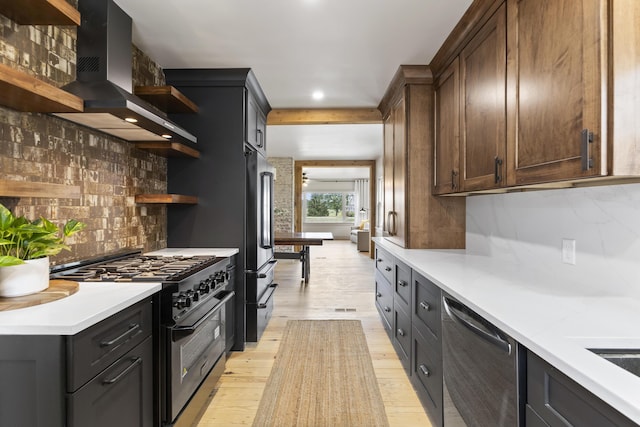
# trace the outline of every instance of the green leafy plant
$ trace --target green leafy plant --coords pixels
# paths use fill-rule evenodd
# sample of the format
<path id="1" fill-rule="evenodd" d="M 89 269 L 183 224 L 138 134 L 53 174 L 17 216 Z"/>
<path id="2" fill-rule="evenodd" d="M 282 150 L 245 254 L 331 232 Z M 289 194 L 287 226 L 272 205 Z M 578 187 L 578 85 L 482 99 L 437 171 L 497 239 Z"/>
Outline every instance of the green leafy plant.
<path id="1" fill-rule="evenodd" d="M 66 238 L 84 229 L 86 224 L 72 219 L 66 222 L 61 230 L 50 221 L 42 217 L 33 221 L 28 220 L 24 216 L 16 217 L 4 206 L 0 203 L 0 267 L 4 267 L 23 264 L 25 260 L 35 259 L 58 254 L 63 250 L 71 250 L 65 243 Z"/>

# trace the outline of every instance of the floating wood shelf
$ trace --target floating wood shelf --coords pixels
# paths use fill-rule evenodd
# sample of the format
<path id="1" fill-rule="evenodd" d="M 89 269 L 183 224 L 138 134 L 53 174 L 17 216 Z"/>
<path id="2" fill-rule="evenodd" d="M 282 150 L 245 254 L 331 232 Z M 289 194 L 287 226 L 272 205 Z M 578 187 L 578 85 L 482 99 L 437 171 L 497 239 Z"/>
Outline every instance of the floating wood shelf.
<path id="1" fill-rule="evenodd" d="M 135 202 L 141 204 L 197 204 L 199 199 L 195 196 L 193 196 L 174 194 L 140 194 L 135 196 Z"/>
<path id="2" fill-rule="evenodd" d="M 165 157 L 186 157 L 199 158 L 200 154 L 199 151 L 180 143 L 170 142 L 136 142 L 135 146 L 140 149 L 152 152 Z"/>
<path id="3" fill-rule="evenodd" d="M 81 195 L 80 186 L 67 185 L 50 183 L 22 181 L 0 180 L 0 197 L 29 197 L 52 198 L 64 198 L 79 199 Z"/>
<path id="4" fill-rule="evenodd" d="M 0 104 L 19 111 L 30 112 L 48 113 L 57 112 L 83 112 L 83 99 L 27 74 L 23 72 L 0 63 L 0 92 L 2 95 L 0 98 Z"/>
<path id="5" fill-rule="evenodd" d="M 71 25 L 76 26 L 80 25 L 81 20 L 79 11 L 64 0 L 0 0 L 0 13 L 8 17 L 19 24 L 27 25 Z"/>
<path id="6" fill-rule="evenodd" d="M 166 113 L 198 113 L 198 106 L 194 103 L 173 86 L 136 86 L 134 90 L 134 94 L 150 103 Z"/>

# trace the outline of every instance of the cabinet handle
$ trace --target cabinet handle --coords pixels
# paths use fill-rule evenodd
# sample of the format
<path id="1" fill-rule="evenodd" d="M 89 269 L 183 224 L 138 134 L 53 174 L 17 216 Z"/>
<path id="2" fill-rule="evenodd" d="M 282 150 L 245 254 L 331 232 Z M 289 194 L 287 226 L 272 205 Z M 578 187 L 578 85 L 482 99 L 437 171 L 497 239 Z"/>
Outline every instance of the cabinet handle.
<path id="1" fill-rule="evenodd" d="M 377 260 L 378 264 L 379 263 L 383 262 L 383 259 L 379 258 Z"/>
<path id="2" fill-rule="evenodd" d="M 593 168 L 593 159 L 590 155 L 590 145 L 594 140 L 594 134 L 587 129 L 583 129 L 581 132 L 581 152 L 582 166 L 582 170 L 586 171 Z"/>
<path id="3" fill-rule="evenodd" d="M 115 377 L 111 378 L 112 379 L 104 380 L 102 383 L 105 385 L 110 385 L 115 383 L 125 376 L 131 371 L 138 365 L 143 361 L 140 357 L 130 359 L 132 363 L 125 369 Z"/>
<path id="4" fill-rule="evenodd" d="M 400 280 L 397 282 L 400 287 L 404 287 L 408 286 L 408 283 L 405 281 Z"/>
<path id="5" fill-rule="evenodd" d="M 390 236 L 393 236 L 393 229 L 391 224 L 391 220 L 393 213 L 393 211 L 388 211 L 387 216 L 387 230 Z"/>
<path id="6" fill-rule="evenodd" d="M 502 181 L 502 177 L 500 173 L 501 167 L 504 161 L 497 156 L 496 156 L 494 160 L 494 167 L 495 165 L 494 173 L 494 181 L 496 185 Z"/>
<path id="7" fill-rule="evenodd" d="M 456 190 L 458 189 L 457 180 L 458 172 L 452 169 L 451 174 L 451 186 L 452 190 Z"/>
<path id="8" fill-rule="evenodd" d="M 427 368 L 424 364 L 420 364 L 422 365 L 419 365 L 419 368 L 422 373 L 423 374 L 428 377 L 429 375 L 430 377 L 430 373 Z"/>
<path id="9" fill-rule="evenodd" d="M 136 323 L 136 324 L 129 325 L 129 328 L 123 333 L 117 337 L 109 341 L 102 341 L 100 344 L 101 347 L 107 347 L 111 346 L 132 334 L 132 333 L 140 328 L 140 325 Z"/>
<path id="10" fill-rule="evenodd" d="M 381 296 L 382 298 L 382 294 L 380 292 L 376 292 L 376 297 L 380 298 Z"/>
<path id="11" fill-rule="evenodd" d="M 391 308 L 387 306 L 385 306 L 384 309 L 385 312 L 391 312 Z"/>
<path id="12" fill-rule="evenodd" d="M 386 268 L 385 266 L 385 271 L 389 272 L 392 271 L 392 268 L 388 266 Z"/>
<path id="13" fill-rule="evenodd" d="M 404 333 L 403 329 L 400 328 L 398 329 L 397 330 L 398 335 L 403 336 L 401 337 L 405 336 L 405 331 Z"/>
<path id="14" fill-rule="evenodd" d="M 264 138 L 263 133 L 261 129 L 257 129 L 257 144 L 259 148 L 262 148 L 264 145 Z"/>
<path id="15" fill-rule="evenodd" d="M 395 210 L 393 213 L 393 225 L 394 235 L 397 235 L 397 213 Z"/>
<path id="16" fill-rule="evenodd" d="M 425 311 L 429 311 L 430 310 L 430 306 L 427 302 L 423 301 L 421 302 L 420 303 L 420 307 L 424 309 Z"/>

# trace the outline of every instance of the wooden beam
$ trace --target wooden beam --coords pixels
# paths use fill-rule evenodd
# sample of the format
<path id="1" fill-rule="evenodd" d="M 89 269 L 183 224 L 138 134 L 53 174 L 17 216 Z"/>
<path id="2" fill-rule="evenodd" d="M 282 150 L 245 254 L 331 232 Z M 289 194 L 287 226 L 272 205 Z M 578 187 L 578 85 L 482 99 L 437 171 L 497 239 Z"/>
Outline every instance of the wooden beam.
<path id="1" fill-rule="evenodd" d="M 376 108 L 348 108 L 344 109 L 274 109 L 268 114 L 267 125 L 298 125 L 321 124 L 369 124 L 382 123 L 382 119 L 380 111 Z"/>

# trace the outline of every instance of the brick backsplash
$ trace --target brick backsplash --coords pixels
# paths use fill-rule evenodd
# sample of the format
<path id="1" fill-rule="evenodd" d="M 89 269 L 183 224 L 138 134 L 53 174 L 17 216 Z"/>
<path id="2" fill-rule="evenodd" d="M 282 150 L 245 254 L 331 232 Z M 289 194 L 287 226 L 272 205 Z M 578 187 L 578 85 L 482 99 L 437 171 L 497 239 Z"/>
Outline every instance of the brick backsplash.
<path id="1" fill-rule="evenodd" d="M 0 197 L 0 202 L 19 215 L 23 214 L 33 219 L 44 216 L 60 224 L 71 217 L 87 223 L 87 229 L 69 240 L 71 251 L 62 253 L 53 259 L 54 264 L 100 255 L 129 247 L 151 250 L 166 247 L 166 207 L 162 205 L 135 205 L 134 196 L 140 193 L 167 193 L 167 159 L 135 148 L 130 143 L 46 114 L 24 113 L 0 107 L 0 179 L 53 183 L 80 186 L 81 199 L 49 198 L 14 198 Z M 68 27 L 19 25 L 0 14 L 0 61 L 59 87 L 75 79 L 76 53 L 76 28 Z M 164 75 L 161 68 L 133 45 L 133 85 L 164 85 Z"/>

